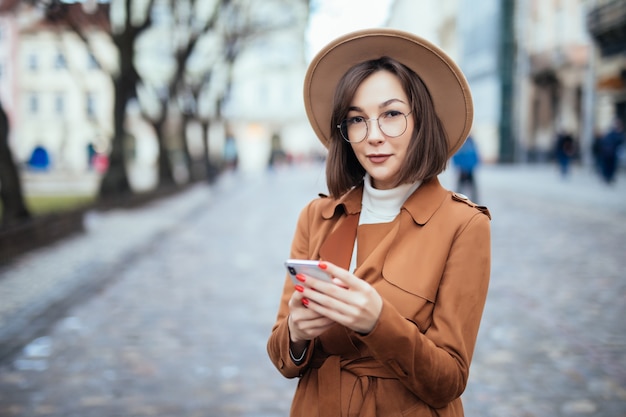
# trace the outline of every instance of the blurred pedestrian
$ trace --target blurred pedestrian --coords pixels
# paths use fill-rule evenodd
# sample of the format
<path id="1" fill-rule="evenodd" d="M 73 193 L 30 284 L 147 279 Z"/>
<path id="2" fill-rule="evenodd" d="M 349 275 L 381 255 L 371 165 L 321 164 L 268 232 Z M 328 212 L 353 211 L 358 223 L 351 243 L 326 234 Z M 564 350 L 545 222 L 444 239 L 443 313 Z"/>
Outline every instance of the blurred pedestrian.
<path id="1" fill-rule="evenodd" d="M 617 168 L 619 147 L 624 144 L 624 133 L 622 121 L 620 119 L 616 118 L 613 122 L 608 132 L 602 137 L 599 148 L 600 148 L 600 155 L 602 174 L 604 181 L 608 184 L 612 184 L 615 179 L 615 175 Z"/>
<path id="2" fill-rule="evenodd" d="M 272 362 L 286 378 L 300 377 L 291 407 L 291 416 L 463 416 L 460 396 L 465 389 L 488 286 L 490 266 L 490 216 L 488 210 L 442 187 L 437 177 L 468 136 L 472 123 L 473 109 L 469 86 L 457 65 L 438 47 L 412 34 L 390 29 L 370 29 L 347 34 L 331 42 L 312 60 L 305 78 L 304 96 L 306 113 L 318 138 L 328 149 L 326 176 L 329 195 L 314 199 L 301 211 L 291 248 L 291 258 L 315 260 L 332 279 L 332 283 L 298 273 L 295 286 L 287 273 L 278 314 L 266 347 Z"/>
<path id="3" fill-rule="evenodd" d="M 480 159 L 477 147 L 472 136 L 470 135 L 462 146 L 454 155 L 452 159 L 455 166 L 458 172 L 457 183 L 457 187 L 456 191 L 462 193 L 467 191 L 471 200 L 478 203 L 478 191 L 475 176 L 475 171 L 480 162 Z"/>
<path id="4" fill-rule="evenodd" d="M 561 173 L 561 177 L 565 178 L 569 175 L 570 165 L 575 153 L 575 148 L 574 139 L 570 133 L 562 129 L 556 136 L 556 139 L 554 149 L 554 155 L 559 166 L 559 172 Z"/>
<path id="5" fill-rule="evenodd" d="M 223 155 L 225 167 L 228 170 L 236 170 L 238 165 L 238 154 L 237 145 L 234 137 L 230 133 L 226 138 Z"/>
<path id="6" fill-rule="evenodd" d="M 94 159 L 97 154 L 96 148 L 92 142 L 89 142 L 87 146 L 87 156 L 88 168 L 90 171 L 93 167 L 94 163 Z"/>
<path id="7" fill-rule="evenodd" d="M 38 171 L 46 171 L 50 168 L 51 164 L 51 159 L 48 150 L 42 145 L 37 145 L 33 150 L 30 157 L 28 161 L 28 167 L 33 170 Z"/>
<path id="8" fill-rule="evenodd" d="M 592 157 L 593 157 L 594 169 L 598 175 L 602 176 L 602 161 L 601 148 L 603 136 L 599 132 L 595 132 L 593 141 L 591 149 Z"/>
<path id="9" fill-rule="evenodd" d="M 271 170 L 278 166 L 284 165 L 287 160 L 286 154 L 283 150 L 281 136 L 277 133 L 273 133 L 271 140 L 271 148 L 270 157 L 268 163 L 268 168 Z"/>

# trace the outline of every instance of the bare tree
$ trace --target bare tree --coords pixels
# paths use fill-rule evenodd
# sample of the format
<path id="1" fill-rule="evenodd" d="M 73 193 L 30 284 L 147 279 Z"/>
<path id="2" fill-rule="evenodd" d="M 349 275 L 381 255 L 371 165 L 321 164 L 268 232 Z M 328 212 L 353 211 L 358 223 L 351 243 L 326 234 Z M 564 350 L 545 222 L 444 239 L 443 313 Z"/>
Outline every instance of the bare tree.
<path id="1" fill-rule="evenodd" d="M 132 98 L 136 97 L 136 88 L 140 77 L 134 65 L 134 50 L 135 42 L 141 33 L 147 29 L 151 23 L 149 12 L 152 8 L 154 0 L 147 0 L 142 16 L 135 16 L 133 5 L 133 0 L 112 0 L 119 8 L 121 17 L 120 22 L 112 25 L 111 38 L 119 53 L 119 71 L 113 75 L 115 100 L 114 101 L 114 131 L 110 156 L 109 168 L 103 178 L 99 190 L 99 198 L 104 199 L 115 198 L 132 193 L 126 167 L 125 142 L 128 135 L 124 126 L 127 105 Z"/>
<path id="2" fill-rule="evenodd" d="M 9 226 L 30 219 L 31 215 L 25 204 L 21 181 L 18 172 L 9 144 L 9 137 L 10 129 L 9 118 L 0 100 L 0 199 L 2 203 L 2 219 L 1 223 L 3 227 Z M 18 3 L 16 0 L 11 1 L 5 1 L 0 4 L 0 13 L 11 13 Z"/>
<path id="3" fill-rule="evenodd" d="M 0 195 L 3 207 L 2 214 L 2 225 L 3 227 L 22 222 L 30 218 L 31 216 L 25 204 L 21 184 L 16 166 L 8 143 L 10 127 L 8 118 L 0 101 L 0 181 L 1 185 L 0 190 Z"/>
<path id="4" fill-rule="evenodd" d="M 162 88 L 142 84 L 137 87 L 138 91 L 144 91 L 143 96 L 148 96 L 149 98 L 144 100 L 150 101 L 150 106 L 142 105 L 141 108 L 142 117 L 151 124 L 155 133 L 159 152 L 158 155 L 158 181 L 157 188 L 176 186 L 172 164 L 169 154 L 169 150 L 166 142 L 167 138 L 165 128 L 168 117 L 170 105 L 170 94 L 168 89 L 164 87 Z"/>
<path id="5" fill-rule="evenodd" d="M 204 153 L 203 157 L 209 177 L 214 171 L 211 166 L 208 151 L 208 130 L 213 116 L 220 120 L 222 103 L 226 101 L 233 81 L 232 70 L 236 60 L 242 50 L 251 39 L 290 24 L 286 22 L 257 19 L 252 5 L 261 4 L 248 0 L 213 0 L 211 10 L 200 19 L 195 13 L 176 13 L 178 27 L 183 29 L 172 50 L 176 66 L 174 74 L 165 87 L 165 93 L 158 98 L 162 101 L 163 113 L 152 122 L 159 140 L 159 184 L 173 184 L 172 167 L 163 130 L 171 103 L 179 104 L 183 119 L 179 136 L 187 165 L 192 172 L 192 159 L 187 148 L 186 125 L 193 116 L 202 124 Z M 100 16 L 106 16 L 105 21 L 101 23 L 118 53 L 118 69 L 111 74 L 114 90 L 114 126 L 109 159 L 109 169 L 103 177 L 99 190 L 99 198 L 103 200 L 115 199 L 132 193 L 127 170 L 126 140 L 129 136 L 124 127 L 128 102 L 137 96 L 137 88 L 141 83 L 141 77 L 135 65 L 135 46 L 138 39 L 152 25 L 151 14 L 156 0 L 111 0 L 110 4 L 90 2 Z M 201 39 L 209 34 L 220 39 L 216 61 L 226 70 L 227 76 L 217 95 L 212 95 L 217 110 L 212 117 L 198 114 L 200 94 L 207 86 L 212 77 L 214 67 L 211 63 L 200 77 L 190 75 L 189 64 L 198 50 Z M 84 5 L 66 3 L 61 0 L 25 0 L 32 4 L 36 4 L 45 11 L 46 19 L 66 25 L 81 38 L 94 57 L 98 58 L 91 48 L 83 13 L 77 13 Z M 180 11 L 182 7 L 193 11 L 198 4 L 209 4 L 204 0 L 182 0 L 169 2 L 172 11 Z"/>
<path id="6" fill-rule="evenodd" d="M 235 63 L 242 50 L 254 39 L 289 26 L 293 23 L 275 18 L 271 20 L 259 19 L 255 7 L 255 2 L 248 0 L 214 0 L 210 9 L 202 14 L 198 13 L 199 6 L 208 4 L 206 0 L 169 0 L 169 14 L 173 21 L 171 25 L 172 54 L 175 68 L 171 77 L 164 88 L 171 100 L 163 102 L 162 106 L 178 104 L 178 110 L 182 117 L 177 137 L 191 181 L 196 179 L 195 163 L 189 149 L 186 134 L 188 123 L 195 118 L 201 122 L 203 133 L 203 159 L 209 181 L 211 181 L 215 171 L 210 162 L 208 144 L 208 131 L 211 121 L 206 115 L 200 115 L 198 103 L 202 91 L 207 88 L 216 66 L 220 66 L 226 73 L 224 86 L 220 87 L 219 94 L 213 97 L 216 101 L 214 106 L 217 110 L 213 116 L 221 121 L 221 105 L 226 100 L 233 81 L 232 71 Z M 217 49 L 211 53 L 212 58 L 206 59 L 206 48 L 201 47 L 202 41 L 212 36 L 220 41 L 212 46 Z M 199 73 L 191 68 L 192 62 L 201 60 L 208 61 Z M 168 113 L 173 109 L 163 108 L 162 113 Z M 164 159 L 160 157 L 160 163 L 167 163 Z M 161 134 L 160 141 L 165 140 Z M 257 2 L 257 8 L 262 4 Z M 160 172 L 166 171 L 161 167 Z"/>
<path id="7" fill-rule="evenodd" d="M 118 52 L 118 68 L 111 76 L 113 81 L 114 91 L 114 126 L 109 157 L 109 168 L 101 180 L 98 196 L 101 200 L 117 199 L 132 194 L 126 167 L 125 143 L 129 136 L 124 127 L 127 106 L 130 100 L 136 96 L 136 87 L 140 78 L 134 64 L 134 48 L 136 39 L 150 26 L 151 22 L 149 12 L 152 8 L 154 0 L 111 0 L 111 4 L 101 3 L 94 3 L 96 8 L 92 14 L 97 14 L 101 18 L 100 26 L 110 35 L 110 39 Z M 67 26 L 82 39 L 88 48 L 90 44 L 89 37 L 86 31 L 92 26 L 86 23 L 87 15 L 83 10 L 83 4 L 67 4 L 61 0 L 29 0 L 29 2 L 43 8 L 48 21 Z M 109 18 L 115 16 L 114 20 Z"/>
<path id="8" fill-rule="evenodd" d="M 259 13 L 261 7 L 265 7 L 271 2 L 256 2 L 249 0 L 223 0 L 220 6 L 220 16 L 213 30 L 220 39 L 221 49 L 218 59 L 198 77 L 188 76 L 186 86 L 189 90 L 193 100 L 196 119 L 200 122 L 203 134 L 204 153 L 203 157 L 206 168 L 207 177 L 210 182 L 214 180 L 216 170 L 210 161 L 208 144 L 211 122 L 224 123 L 222 111 L 224 103 L 228 101 L 234 81 L 234 67 L 241 54 L 252 42 L 278 31 L 291 27 L 296 23 L 289 16 L 281 17 L 274 14 L 270 20 Z M 213 118 L 201 113 L 199 103 L 202 91 L 211 88 L 211 80 L 218 78 L 219 88 L 209 97 L 214 101 L 213 105 L 214 111 Z M 273 0 L 274 4 L 289 7 L 293 6 L 292 0 Z M 215 72 L 219 73 L 220 77 L 213 77 Z M 306 0 L 301 0 L 308 4 Z"/>
<path id="9" fill-rule="evenodd" d="M 178 44 L 174 46 L 174 53 L 176 65 L 176 70 L 170 84 L 170 89 L 176 96 L 182 118 L 180 126 L 180 136 L 183 153 L 188 170 L 190 180 L 196 179 L 195 164 L 188 147 L 187 126 L 196 113 L 197 107 L 197 96 L 205 81 L 209 79 L 211 70 L 207 69 L 206 74 L 194 83 L 187 75 L 189 62 L 193 55 L 201 39 L 210 32 L 214 31 L 222 10 L 230 2 L 226 0 L 215 1 L 209 13 L 200 20 L 195 12 L 201 0 L 189 0 L 187 7 L 180 9 L 183 2 L 170 0 L 170 6 L 175 12 L 176 20 L 176 26 L 186 30 L 179 31 L 184 38 L 179 40 Z M 203 139 L 203 150 L 206 163 L 207 175 L 211 175 L 208 154 L 208 143 Z"/>
<path id="10" fill-rule="evenodd" d="M 163 80 L 162 85 L 152 86 L 145 82 L 142 89 L 149 90 L 149 100 L 143 100 L 142 111 L 143 117 L 152 124 L 157 137 L 159 148 L 158 170 L 159 186 L 174 184 L 172 161 L 169 157 L 169 147 L 166 142 L 173 139 L 167 135 L 164 129 L 167 121 L 173 110 L 178 110 L 183 120 L 178 125 L 177 134 L 174 139 L 178 141 L 174 146 L 180 147 L 190 180 L 194 178 L 194 165 L 188 146 L 186 135 L 186 127 L 193 114 L 194 103 L 189 93 L 189 87 L 185 76 L 188 62 L 201 38 L 214 27 L 219 16 L 220 9 L 226 1 L 222 0 L 214 0 L 210 11 L 202 15 L 196 13 L 198 5 L 207 1 L 187 0 L 171 0 L 166 4 L 161 4 L 161 7 L 168 6 L 166 12 L 171 19 L 160 28 L 155 27 L 155 30 L 169 31 L 169 49 L 174 69 L 167 80 Z M 155 103 L 159 108 L 155 112 Z"/>

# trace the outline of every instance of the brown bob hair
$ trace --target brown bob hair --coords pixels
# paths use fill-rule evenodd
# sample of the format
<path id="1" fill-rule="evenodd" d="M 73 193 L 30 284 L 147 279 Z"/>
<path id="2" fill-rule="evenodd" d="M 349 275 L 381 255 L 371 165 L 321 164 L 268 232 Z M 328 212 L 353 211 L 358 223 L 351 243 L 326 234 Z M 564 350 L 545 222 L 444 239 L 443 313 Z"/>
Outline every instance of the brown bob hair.
<path id="1" fill-rule="evenodd" d="M 336 126 L 347 117 L 351 103 L 357 89 L 364 80 L 374 73 L 380 71 L 387 71 L 397 76 L 409 99 L 415 128 L 412 133 L 406 159 L 400 170 L 396 186 L 405 183 L 412 183 L 420 180 L 425 181 L 437 176 L 445 169 L 448 158 L 448 143 L 445 131 L 435 111 L 434 105 L 427 87 L 416 73 L 401 63 L 389 57 L 383 57 L 360 63 L 350 68 L 340 80 L 335 92 L 331 122 L 331 135 L 328 145 L 328 156 L 326 164 L 326 176 L 328 189 L 331 196 L 337 198 L 363 181 L 365 171 L 354 154 L 351 144 L 344 140 Z"/>

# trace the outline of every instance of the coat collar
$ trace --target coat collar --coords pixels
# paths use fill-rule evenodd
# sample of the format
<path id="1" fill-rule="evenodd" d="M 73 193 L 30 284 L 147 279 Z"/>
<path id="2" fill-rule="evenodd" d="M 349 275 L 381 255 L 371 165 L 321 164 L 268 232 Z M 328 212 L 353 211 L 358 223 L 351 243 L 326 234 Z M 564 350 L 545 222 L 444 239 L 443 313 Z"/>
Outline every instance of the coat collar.
<path id="1" fill-rule="evenodd" d="M 402 208 L 407 211 L 415 223 L 422 225 L 426 224 L 443 202 L 448 194 L 448 191 L 443 188 L 437 178 L 433 178 L 421 184 L 419 188 L 407 199 Z M 358 214 L 361 210 L 361 204 L 363 192 L 363 184 L 355 187 L 339 198 L 330 202 L 322 211 L 322 215 L 325 219 L 329 219 L 333 217 L 340 206 L 345 214 Z"/>
<path id="2" fill-rule="evenodd" d="M 327 206 L 323 209 L 322 214 L 323 218 L 328 220 L 334 216 L 340 206 L 342 207 L 344 213 L 349 214 L 360 214 L 363 191 L 363 184 L 360 185 L 356 186 L 339 198 L 335 200 L 331 200 Z"/>
<path id="3" fill-rule="evenodd" d="M 443 203 L 449 193 L 447 190 L 442 187 L 437 177 L 424 182 L 408 199 L 402 207 L 411 215 L 414 222 L 420 225 L 425 225 Z"/>

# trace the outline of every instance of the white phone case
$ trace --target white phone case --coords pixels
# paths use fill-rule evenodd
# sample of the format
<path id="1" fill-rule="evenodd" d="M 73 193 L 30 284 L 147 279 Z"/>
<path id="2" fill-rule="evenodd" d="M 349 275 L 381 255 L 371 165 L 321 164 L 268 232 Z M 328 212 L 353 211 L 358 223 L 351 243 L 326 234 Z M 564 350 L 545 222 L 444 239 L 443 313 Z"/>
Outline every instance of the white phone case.
<path id="1" fill-rule="evenodd" d="M 285 263 L 285 265 L 292 280 L 295 284 L 300 284 L 295 275 L 299 273 L 329 282 L 332 282 L 330 275 L 323 270 L 319 268 L 319 261 L 309 260 L 288 259 Z"/>

